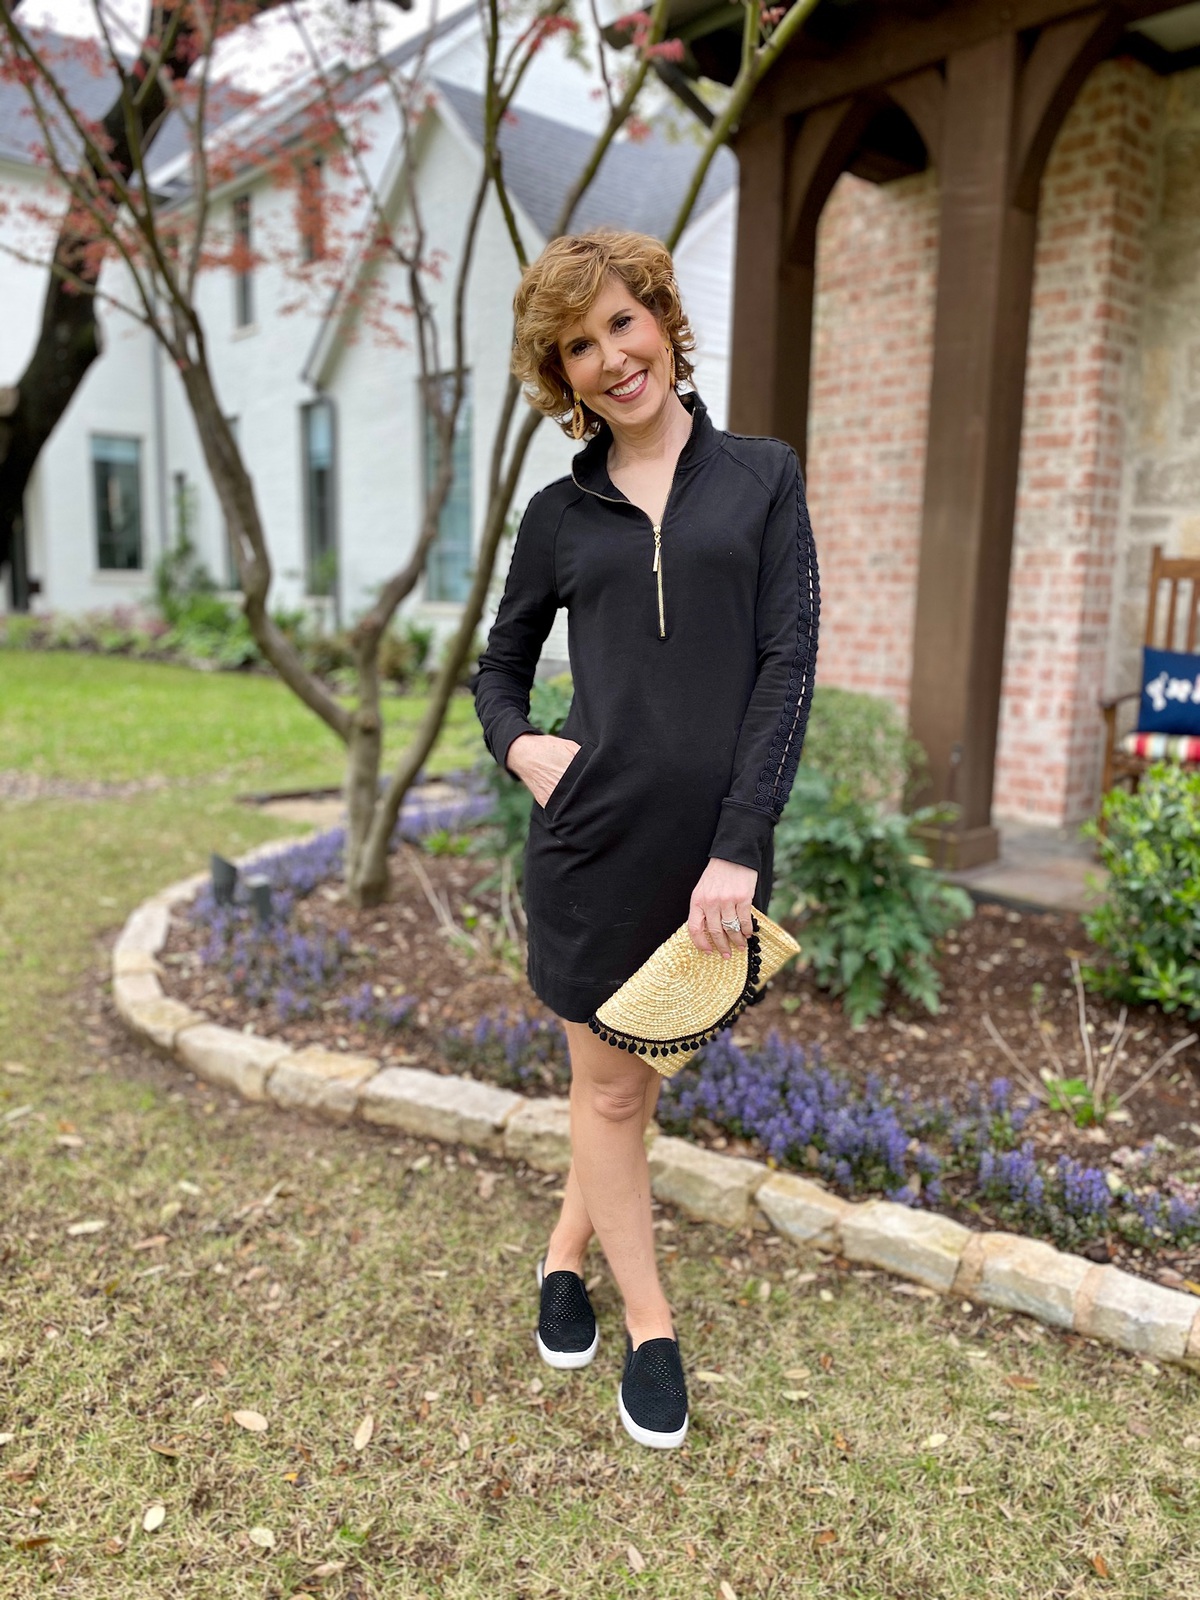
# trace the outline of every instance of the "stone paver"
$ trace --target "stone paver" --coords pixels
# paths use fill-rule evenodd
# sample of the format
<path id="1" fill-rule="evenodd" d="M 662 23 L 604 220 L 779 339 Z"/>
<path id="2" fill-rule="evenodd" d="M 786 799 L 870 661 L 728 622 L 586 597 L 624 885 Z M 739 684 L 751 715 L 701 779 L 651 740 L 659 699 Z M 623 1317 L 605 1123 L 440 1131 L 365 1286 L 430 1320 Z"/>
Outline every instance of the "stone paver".
<path id="1" fill-rule="evenodd" d="M 127 948 L 119 944 L 114 949 L 112 959 L 112 970 L 114 977 L 118 978 L 150 974 L 160 977 L 163 970 L 156 958 L 149 950 L 133 947 Z"/>
<path id="2" fill-rule="evenodd" d="M 952 1288 L 962 1255 L 972 1231 L 938 1213 L 918 1211 L 889 1201 L 871 1201 L 850 1207 L 840 1226 L 842 1252 L 847 1258 L 896 1272 L 943 1293 Z"/>
<path id="3" fill-rule="evenodd" d="M 275 1067 L 266 1083 L 266 1095 L 283 1109 L 300 1109 L 314 1112 L 334 1120 L 347 1121 L 354 1116 L 359 1104 L 362 1086 L 379 1072 L 379 1062 L 373 1059 L 315 1047 L 310 1047 L 284 1057 Z"/>
<path id="4" fill-rule="evenodd" d="M 840 1247 L 839 1232 L 841 1221 L 852 1209 L 851 1204 L 811 1181 L 790 1173 L 775 1171 L 755 1191 L 754 1200 L 777 1231 L 797 1242 L 810 1244 L 820 1249 L 835 1250 Z"/>
<path id="5" fill-rule="evenodd" d="M 1181 1361 L 1186 1355 L 1200 1299 L 1148 1282 L 1109 1265 L 1091 1268 L 1078 1299 L 1074 1321 L 1075 1331 L 1160 1360 Z"/>
<path id="6" fill-rule="evenodd" d="M 137 908 L 127 921 L 121 933 L 118 943 L 121 950 L 141 950 L 155 955 L 163 948 L 169 928 L 170 916 L 168 908 L 159 898 L 145 902 Z"/>
<path id="7" fill-rule="evenodd" d="M 694 1216 L 735 1228 L 743 1227 L 750 1219 L 750 1202 L 770 1170 L 765 1165 L 739 1157 L 725 1156 L 671 1136 L 660 1135 L 649 1145 L 648 1156 L 652 1192 L 656 1198 L 682 1206 Z"/>
<path id="8" fill-rule="evenodd" d="M 567 1172 L 571 1164 L 570 1121 L 570 1101 L 564 1096 L 524 1102 L 513 1114 L 504 1125 L 503 1144 L 504 1154 L 511 1159 L 522 1160 L 535 1169 L 547 1172 Z"/>
<path id="9" fill-rule="evenodd" d="M 182 1003 L 163 996 L 135 1002 L 122 1014 L 133 1031 L 140 1035 L 158 1051 L 166 1055 L 174 1054 L 178 1036 L 183 1030 L 208 1022 L 205 1016 Z"/>
<path id="10" fill-rule="evenodd" d="M 365 1121 L 452 1143 L 462 1143 L 502 1154 L 504 1124 L 525 1102 L 520 1095 L 480 1082 L 414 1068 L 386 1067 L 363 1086 L 358 1113 Z"/>
<path id="11" fill-rule="evenodd" d="M 1026 1313 L 1056 1327 L 1071 1327 L 1074 1321 L 1076 1296 L 1092 1264 L 1082 1258 L 1059 1251 L 1047 1243 L 1005 1232 L 983 1234 L 981 1243 L 973 1253 L 978 1273 L 976 1285 L 967 1292 L 985 1304 Z"/>
<path id="12" fill-rule="evenodd" d="M 228 1029 L 202 1020 L 198 1025 L 188 1027 L 180 1033 L 176 1042 L 176 1051 L 180 1059 L 205 1081 L 239 1092 L 247 1099 L 256 1102 L 265 1101 L 267 1076 L 290 1052 L 287 1045 L 278 1040 Z"/>

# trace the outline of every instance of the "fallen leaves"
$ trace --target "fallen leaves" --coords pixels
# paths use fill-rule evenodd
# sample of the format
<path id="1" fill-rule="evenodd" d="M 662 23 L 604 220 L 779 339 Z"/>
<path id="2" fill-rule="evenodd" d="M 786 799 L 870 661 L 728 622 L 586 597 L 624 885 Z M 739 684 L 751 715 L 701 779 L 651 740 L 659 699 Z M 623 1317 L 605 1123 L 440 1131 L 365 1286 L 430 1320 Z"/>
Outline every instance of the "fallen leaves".
<path id="1" fill-rule="evenodd" d="M 276 1538 L 272 1530 L 263 1526 L 254 1526 L 248 1532 L 248 1538 L 257 1547 L 265 1549 L 273 1549 L 276 1544 Z"/>
<path id="2" fill-rule="evenodd" d="M 1037 1379 L 1021 1374 L 1006 1374 L 1003 1380 L 1007 1385 L 1016 1390 L 1023 1391 L 1031 1391 L 1038 1390 L 1040 1386 Z"/>
<path id="3" fill-rule="evenodd" d="M 268 1419 L 257 1411 L 248 1409 L 232 1412 L 232 1420 L 245 1430 L 256 1433 L 266 1432 L 269 1426 Z"/>
<path id="4" fill-rule="evenodd" d="M 367 1414 L 360 1423 L 354 1435 L 353 1446 L 356 1451 L 364 1450 L 373 1436 L 375 1424 L 373 1415 Z"/>
<path id="5" fill-rule="evenodd" d="M 99 1232 L 108 1226 L 108 1219 L 89 1219 L 68 1225 L 66 1231 L 69 1236 L 89 1235 Z"/>
<path id="6" fill-rule="evenodd" d="M 1106 1562 L 1102 1555 L 1097 1554 L 1091 1557 L 1091 1565 L 1097 1576 L 1104 1578 L 1110 1577 L 1110 1571 Z"/>
<path id="7" fill-rule="evenodd" d="M 934 1450 L 938 1450 L 948 1442 L 948 1435 L 941 1432 L 933 1432 L 922 1441 L 922 1448 Z"/>
<path id="8" fill-rule="evenodd" d="M 142 1519 L 142 1527 L 144 1531 L 151 1532 L 156 1530 L 164 1523 L 166 1516 L 166 1508 L 161 1502 L 150 1505 L 145 1512 Z"/>
<path id="9" fill-rule="evenodd" d="M 645 1558 L 633 1544 L 629 1543 L 626 1547 L 626 1557 L 631 1570 L 635 1573 L 640 1573 L 645 1570 L 646 1564 Z"/>

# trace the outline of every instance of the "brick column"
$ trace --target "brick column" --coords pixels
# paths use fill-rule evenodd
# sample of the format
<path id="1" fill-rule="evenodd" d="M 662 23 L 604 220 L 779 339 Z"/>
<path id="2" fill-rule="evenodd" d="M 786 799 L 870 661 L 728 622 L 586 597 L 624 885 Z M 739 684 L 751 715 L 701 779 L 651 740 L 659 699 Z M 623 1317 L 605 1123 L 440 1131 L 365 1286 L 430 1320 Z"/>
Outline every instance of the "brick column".
<path id="1" fill-rule="evenodd" d="M 1104 688 L 1105 658 L 1113 605 L 1125 440 L 1125 384 L 1137 339 L 1139 309 L 1145 291 L 1143 265 L 1153 198 L 1157 105 L 1163 86 L 1146 67 L 1127 59 L 1105 62 L 1091 74 L 1056 140 L 1043 178 L 994 799 L 997 814 L 1046 823 L 1073 823 L 1095 811 L 1102 743 L 1096 697 Z"/>

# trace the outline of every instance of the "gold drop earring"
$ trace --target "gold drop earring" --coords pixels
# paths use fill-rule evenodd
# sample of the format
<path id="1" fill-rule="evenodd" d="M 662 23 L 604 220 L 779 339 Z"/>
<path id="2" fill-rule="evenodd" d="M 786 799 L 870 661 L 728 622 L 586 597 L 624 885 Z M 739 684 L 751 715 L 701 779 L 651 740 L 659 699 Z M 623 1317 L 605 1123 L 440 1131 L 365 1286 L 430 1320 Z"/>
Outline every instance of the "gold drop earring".
<path id="1" fill-rule="evenodd" d="M 676 370 L 673 343 L 668 343 L 666 347 L 669 357 L 670 368 L 669 377 L 669 386 L 674 390 L 676 383 Z"/>
<path id="2" fill-rule="evenodd" d="M 572 435 L 575 440 L 582 439 L 586 425 L 586 420 L 578 391 L 573 389 L 574 403 L 572 415 Z"/>

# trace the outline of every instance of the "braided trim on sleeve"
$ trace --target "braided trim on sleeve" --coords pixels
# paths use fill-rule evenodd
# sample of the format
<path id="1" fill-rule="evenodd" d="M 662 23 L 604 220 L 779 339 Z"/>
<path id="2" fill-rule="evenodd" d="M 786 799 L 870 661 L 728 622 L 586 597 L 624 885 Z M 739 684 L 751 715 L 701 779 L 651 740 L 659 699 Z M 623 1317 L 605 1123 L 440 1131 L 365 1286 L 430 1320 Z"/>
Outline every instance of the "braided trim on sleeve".
<path id="1" fill-rule="evenodd" d="M 796 539 L 799 601 L 795 652 L 789 671 L 784 707 L 756 784 L 755 805 L 780 817 L 788 798 L 798 766 L 812 697 L 820 603 L 819 583 L 812 532 L 798 460 L 796 464 Z"/>

